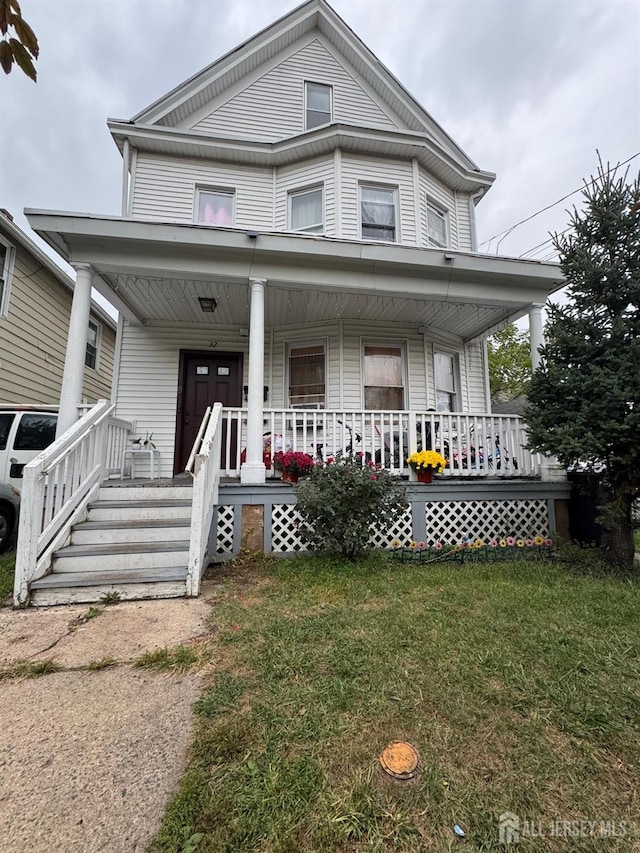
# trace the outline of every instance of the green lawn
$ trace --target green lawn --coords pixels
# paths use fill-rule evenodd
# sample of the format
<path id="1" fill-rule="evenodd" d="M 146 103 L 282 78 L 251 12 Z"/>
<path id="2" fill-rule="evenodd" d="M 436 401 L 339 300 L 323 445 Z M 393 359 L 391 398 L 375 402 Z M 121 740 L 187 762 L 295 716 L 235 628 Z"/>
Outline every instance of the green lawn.
<path id="1" fill-rule="evenodd" d="M 15 552 L 0 554 L 0 606 L 10 605 L 12 602 L 11 598 L 13 593 L 15 562 Z"/>
<path id="2" fill-rule="evenodd" d="M 549 820 L 625 821 L 640 832 L 639 767 L 640 753 L 640 584 L 580 573 L 566 565 L 522 563 L 421 566 L 389 563 L 382 557 L 362 565 L 299 557 L 255 566 L 248 560 L 218 570 L 209 636 L 199 643 L 198 654 L 212 663 L 205 690 L 196 707 L 196 725 L 189 765 L 152 850 L 173 851 L 447 851 L 458 847 L 454 823 L 466 830 L 465 850 L 499 850 L 497 816 L 508 810 L 547 829 Z M 417 780 L 400 784 L 384 777 L 376 758 L 388 741 L 408 739 L 421 755 Z M 517 850 L 630 851 L 640 845 L 640 833 L 634 838 L 525 838 Z"/>

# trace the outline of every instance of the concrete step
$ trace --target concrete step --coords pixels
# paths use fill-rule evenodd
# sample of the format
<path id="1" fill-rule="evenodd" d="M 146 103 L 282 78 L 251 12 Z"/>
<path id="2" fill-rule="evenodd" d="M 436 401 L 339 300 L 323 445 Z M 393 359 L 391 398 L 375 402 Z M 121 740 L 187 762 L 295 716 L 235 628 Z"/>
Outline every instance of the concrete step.
<path id="1" fill-rule="evenodd" d="M 145 569 L 151 571 L 166 567 L 188 565 L 189 539 L 165 542 L 80 545 L 71 545 L 53 553 L 52 573 L 103 572 L 108 573 L 134 569 Z"/>
<path id="2" fill-rule="evenodd" d="M 118 592 L 121 600 L 135 600 L 153 598 L 182 597 L 186 595 L 186 566 L 168 566 L 152 571 L 144 569 L 110 572 L 106 573 L 97 571 L 50 574 L 31 583 L 31 603 L 36 606 L 45 606 L 59 604 L 98 602 L 104 595 L 114 591 Z"/>
<path id="3" fill-rule="evenodd" d="M 107 501 L 140 500 L 192 500 L 193 490 L 192 486 L 131 486 L 117 485 L 100 486 L 98 499 Z"/>
<path id="4" fill-rule="evenodd" d="M 128 520 L 191 519 L 192 501 L 184 499 L 179 500 L 118 500 L 100 501 L 88 507 L 87 520 L 91 521 Z"/>
<path id="5" fill-rule="evenodd" d="M 147 519 L 149 520 L 90 521 L 80 523 L 73 528 L 71 538 L 71 545 L 115 544 L 128 543 L 169 542 L 185 540 L 190 537 L 190 519 Z"/>

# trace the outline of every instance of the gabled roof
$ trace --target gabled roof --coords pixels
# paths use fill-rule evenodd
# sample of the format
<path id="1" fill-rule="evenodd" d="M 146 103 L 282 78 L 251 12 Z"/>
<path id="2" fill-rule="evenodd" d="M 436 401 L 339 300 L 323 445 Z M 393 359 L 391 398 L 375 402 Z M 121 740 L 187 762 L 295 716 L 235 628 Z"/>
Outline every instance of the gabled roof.
<path id="1" fill-rule="evenodd" d="M 404 123 L 409 130 L 424 135 L 466 171 L 480 171 L 477 166 L 356 35 L 325 0 L 307 0 L 307 1 L 207 67 L 133 117 L 131 123 L 137 125 L 156 125 L 175 128 L 227 89 L 275 57 L 302 37 L 317 30 L 331 43 L 355 70 Z"/>

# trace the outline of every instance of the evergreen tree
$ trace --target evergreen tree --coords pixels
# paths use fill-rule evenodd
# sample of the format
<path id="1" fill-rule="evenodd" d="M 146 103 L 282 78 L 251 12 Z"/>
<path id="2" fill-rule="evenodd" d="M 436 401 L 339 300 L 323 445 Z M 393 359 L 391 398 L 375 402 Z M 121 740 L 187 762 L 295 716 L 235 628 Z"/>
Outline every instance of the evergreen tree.
<path id="1" fill-rule="evenodd" d="M 553 235 L 571 301 L 568 305 L 548 307 L 549 316 L 542 353 L 543 362 L 533 376 L 529 390 L 529 406 L 526 412 L 531 448 L 556 456 L 567 467 L 579 464 L 600 472 L 605 500 L 599 520 L 604 527 L 603 548 L 610 564 L 629 569 L 635 564 L 631 513 L 632 501 L 640 495 L 640 175 L 632 184 L 600 162 L 596 178 L 585 186 L 583 210 L 571 212 L 569 236 Z"/>

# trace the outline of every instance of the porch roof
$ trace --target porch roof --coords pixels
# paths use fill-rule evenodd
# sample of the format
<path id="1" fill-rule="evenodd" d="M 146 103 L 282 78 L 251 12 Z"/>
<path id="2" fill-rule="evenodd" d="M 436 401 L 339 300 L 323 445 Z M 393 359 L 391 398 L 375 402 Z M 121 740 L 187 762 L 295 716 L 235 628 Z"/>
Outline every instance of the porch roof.
<path id="1" fill-rule="evenodd" d="M 52 211 L 25 210 L 32 228 L 72 264 L 89 263 L 96 273 L 95 287 L 131 321 L 143 323 L 158 321 L 248 325 L 247 285 L 250 278 L 267 279 L 266 319 L 270 325 L 318 322 L 334 318 L 407 322 L 431 326 L 469 341 L 512 319 L 523 315 L 533 303 L 544 303 L 549 294 L 564 285 L 558 265 L 489 255 L 277 232 L 262 232 Z M 219 308 L 212 314 L 201 313 L 198 296 L 216 296 Z"/>

